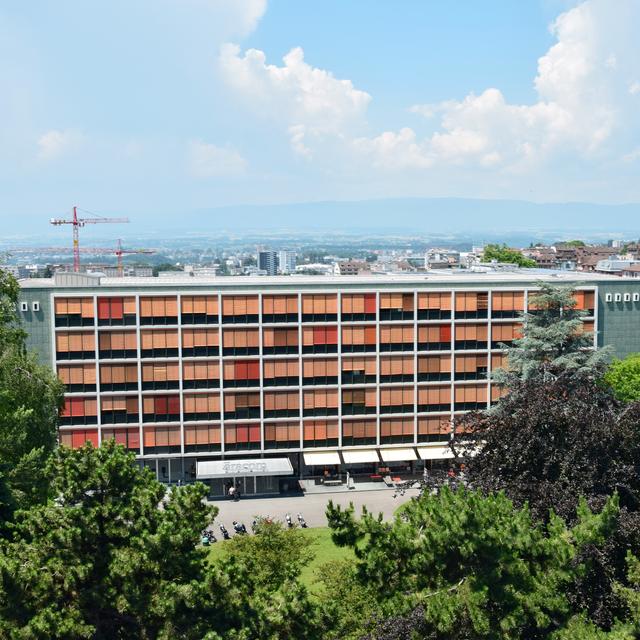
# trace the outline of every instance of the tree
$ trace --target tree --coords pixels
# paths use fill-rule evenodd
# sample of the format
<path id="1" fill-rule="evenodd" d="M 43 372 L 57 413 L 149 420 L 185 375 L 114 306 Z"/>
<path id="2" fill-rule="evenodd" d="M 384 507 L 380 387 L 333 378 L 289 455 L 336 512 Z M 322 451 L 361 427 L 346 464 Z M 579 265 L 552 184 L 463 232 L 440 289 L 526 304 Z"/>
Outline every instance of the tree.
<path id="1" fill-rule="evenodd" d="M 576 561 L 581 550 L 589 545 L 602 543 L 613 527 L 618 510 L 616 498 L 610 498 L 599 514 L 593 514 L 582 501 L 575 526 L 569 528 L 560 517 L 551 514 L 546 525 L 534 523 L 526 506 L 516 509 L 503 493 L 485 496 L 479 492 L 444 488 L 436 495 L 426 493 L 411 503 L 390 524 L 364 510 L 360 520 L 355 519 L 353 506 L 345 510 L 330 503 L 327 514 L 335 543 L 353 548 L 356 558 L 357 581 L 370 591 L 385 621 L 367 636 L 373 640 L 397 638 L 419 638 L 443 640 L 521 638 L 533 640 L 546 638 L 569 621 L 573 612 L 565 591 L 581 568 Z"/>
<path id="2" fill-rule="evenodd" d="M 45 470 L 51 485 L 51 501 L 17 513 L 12 538 L 0 545 L 0 637 L 29 638 L 202 638 L 205 629 L 197 614 L 206 595 L 204 573 L 203 551 L 197 547 L 201 532 L 214 514 L 203 502 L 206 491 L 202 484 L 173 488 L 165 499 L 165 489 L 150 472 L 135 465 L 135 456 L 110 440 L 96 450 L 89 444 L 78 450 L 58 449 Z"/>
<path id="3" fill-rule="evenodd" d="M 26 334 L 18 323 L 17 308 L 19 287 L 14 277 L 0 269 L 0 474 L 4 475 L 8 489 L 16 506 L 25 507 L 34 501 L 43 500 L 46 490 L 46 484 L 42 473 L 46 458 L 55 447 L 57 435 L 58 415 L 63 402 L 63 385 L 49 368 L 38 364 L 34 356 L 26 352 L 25 341 Z"/>
<path id="4" fill-rule="evenodd" d="M 489 244 L 484 247 L 483 260 L 485 262 L 490 262 L 494 260 L 501 263 L 512 263 L 522 267 L 536 267 L 537 263 L 533 259 L 527 258 L 519 251 L 514 249 L 509 248 L 506 244 Z"/>
<path id="5" fill-rule="evenodd" d="M 622 360 L 615 358 L 604 375 L 604 380 L 612 389 L 616 397 L 623 402 L 633 402 L 640 401 L 640 353 L 630 354 Z"/>
<path id="6" fill-rule="evenodd" d="M 533 309 L 523 315 L 523 336 L 514 340 L 514 346 L 506 349 L 508 368 L 496 372 L 493 377 L 495 382 L 511 387 L 519 381 L 526 381 L 534 379 L 545 381 L 554 379 L 565 374 L 575 380 L 600 378 L 605 371 L 610 354 L 608 349 L 593 350 L 593 334 L 583 331 L 583 320 L 585 312 L 577 309 L 573 289 L 542 282 L 531 301 Z"/>
<path id="7" fill-rule="evenodd" d="M 207 640 L 222 638 L 233 640 L 314 640 L 322 638 L 317 609 L 306 588 L 300 581 L 300 571 L 313 557 L 308 538 L 300 529 L 285 530 L 280 522 L 263 520 L 259 523 L 254 536 L 235 536 L 229 543 L 225 543 L 225 550 L 208 576 L 208 590 L 209 594 L 226 593 L 223 602 L 212 600 L 210 604 L 211 608 L 204 616 L 211 630 Z"/>

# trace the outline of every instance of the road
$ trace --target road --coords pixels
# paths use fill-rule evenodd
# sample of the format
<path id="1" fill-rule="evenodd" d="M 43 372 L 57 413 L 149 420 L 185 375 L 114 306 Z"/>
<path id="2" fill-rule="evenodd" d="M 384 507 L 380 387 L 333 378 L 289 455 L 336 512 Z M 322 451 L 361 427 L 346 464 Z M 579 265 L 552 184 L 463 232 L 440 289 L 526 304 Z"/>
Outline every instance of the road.
<path id="1" fill-rule="evenodd" d="M 346 507 L 353 502 L 358 516 L 364 507 L 375 513 L 382 512 L 385 519 L 390 519 L 399 505 L 417 495 L 417 490 L 408 490 L 404 496 L 393 497 L 394 492 L 388 489 L 380 491 L 355 491 L 350 493 L 314 494 L 297 497 L 287 497 L 243 498 L 237 502 L 230 500 L 216 500 L 211 503 L 220 509 L 216 521 L 216 525 L 222 522 L 230 531 L 233 520 L 246 523 L 247 528 L 256 516 L 267 516 L 284 521 L 285 514 L 290 513 L 295 520 L 296 514 L 301 511 L 309 527 L 320 527 L 327 526 L 325 513 L 328 502 L 331 500 L 336 504 Z"/>

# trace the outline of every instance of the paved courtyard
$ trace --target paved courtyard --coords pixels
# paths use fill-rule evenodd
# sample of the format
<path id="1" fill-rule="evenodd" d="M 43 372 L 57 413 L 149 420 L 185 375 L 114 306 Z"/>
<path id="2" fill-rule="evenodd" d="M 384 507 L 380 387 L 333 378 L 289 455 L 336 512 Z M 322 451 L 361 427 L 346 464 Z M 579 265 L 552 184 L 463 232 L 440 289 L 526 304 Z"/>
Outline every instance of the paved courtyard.
<path id="1" fill-rule="evenodd" d="M 357 516 L 361 513 L 363 505 L 376 514 L 381 511 L 386 519 L 389 519 L 400 505 L 418 494 L 417 490 L 408 490 L 404 496 L 393 497 L 394 490 L 381 490 L 377 491 L 357 491 L 307 495 L 299 497 L 273 497 L 259 498 L 243 497 L 238 503 L 231 500 L 218 500 L 210 502 L 220 509 L 215 521 L 216 527 L 221 522 L 231 531 L 232 520 L 243 522 L 248 528 L 255 516 L 268 516 L 283 521 L 286 514 L 290 513 L 295 522 L 297 512 L 301 512 L 309 527 L 320 527 L 327 526 L 325 511 L 329 500 L 346 508 L 351 502 L 355 506 Z"/>

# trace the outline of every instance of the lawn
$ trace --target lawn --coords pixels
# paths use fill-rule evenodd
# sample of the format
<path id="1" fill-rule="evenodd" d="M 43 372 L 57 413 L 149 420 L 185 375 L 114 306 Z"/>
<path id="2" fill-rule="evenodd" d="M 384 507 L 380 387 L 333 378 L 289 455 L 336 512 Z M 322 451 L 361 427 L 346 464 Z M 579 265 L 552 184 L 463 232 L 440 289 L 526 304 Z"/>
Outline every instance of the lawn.
<path id="1" fill-rule="evenodd" d="M 315 553 L 313 560 L 302 570 L 301 579 L 306 586 L 312 590 L 317 590 L 320 586 L 315 583 L 318 569 L 325 563 L 332 560 L 355 558 L 351 549 L 338 547 L 332 542 L 329 527 L 321 527 L 304 530 L 305 535 L 307 535 Z M 219 541 L 210 547 L 209 556 L 213 561 L 221 556 L 224 550 L 225 545 L 229 544 L 229 541 Z"/>

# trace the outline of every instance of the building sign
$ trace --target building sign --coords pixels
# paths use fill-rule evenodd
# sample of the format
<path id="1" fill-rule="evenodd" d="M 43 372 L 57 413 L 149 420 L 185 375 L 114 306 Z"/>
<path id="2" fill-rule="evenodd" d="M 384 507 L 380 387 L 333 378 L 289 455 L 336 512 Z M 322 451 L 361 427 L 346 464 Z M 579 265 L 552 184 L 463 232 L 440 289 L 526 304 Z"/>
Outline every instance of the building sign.
<path id="1" fill-rule="evenodd" d="M 293 474 L 293 469 L 289 458 L 269 458 L 267 459 L 255 458 L 253 459 L 239 459 L 204 461 L 198 461 L 197 466 L 197 479 L 204 479 L 232 477 L 263 476 L 283 476 Z"/>

